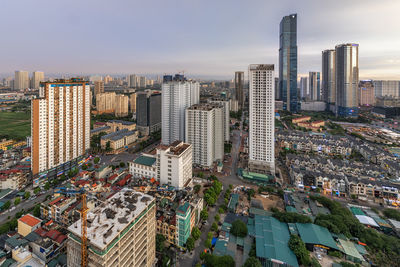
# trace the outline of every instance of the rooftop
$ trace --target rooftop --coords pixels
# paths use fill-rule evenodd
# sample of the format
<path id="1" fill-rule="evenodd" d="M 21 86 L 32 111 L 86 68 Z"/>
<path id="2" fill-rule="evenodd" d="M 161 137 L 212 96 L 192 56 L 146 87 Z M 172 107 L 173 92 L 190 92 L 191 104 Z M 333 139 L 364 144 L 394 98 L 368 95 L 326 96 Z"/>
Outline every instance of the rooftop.
<path id="1" fill-rule="evenodd" d="M 299 234 L 304 243 L 313 244 L 317 244 L 325 246 L 334 249 L 339 250 L 339 249 L 336 244 L 332 237 L 331 233 L 324 227 L 322 227 L 318 225 L 309 223 L 309 224 L 296 223 L 296 226 Z"/>
<path id="2" fill-rule="evenodd" d="M 102 140 L 112 140 L 114 141 L 119 140 L 127 136 L 133 135 L 136 131 L 130 131 L 127 129 L 123 129 L 118 131 L 117 131 L 106 135 L 101 137 Z"/>
<path id="3" fill-rule="evenodd" d="M 141 156 L 134 160 L 134 163 L 142 165 L 151 166 L 153 166 L 156 161 L 156 158 L 145 156 L 141 155 L 143 156 Z"/>
<path id="4" fill-rule="evenodd" d="M 120 120 L 110 120 L 112 121 L 108 121 L 112 123 L 117 123 L 125 125 L 135 125 L 135 122 L 126 121 Z"/>
<path id="5" fill-rule="evenodd" d="M 26 214 L 26 215 L 20 218 L 19 221 L 20 221 L 32 227 L 36 225 L 41 223 L 41 220 L 29 214 Z"/>
<path id="6" fill-rule="evenodd" d="M 195 110 L 210 111 L 216 108 L 220 108 L 223 107 L 219 104 L 215 103 L 202 103 L 200 104 L 195 104 L 188 108 L 188 110 Z"/>

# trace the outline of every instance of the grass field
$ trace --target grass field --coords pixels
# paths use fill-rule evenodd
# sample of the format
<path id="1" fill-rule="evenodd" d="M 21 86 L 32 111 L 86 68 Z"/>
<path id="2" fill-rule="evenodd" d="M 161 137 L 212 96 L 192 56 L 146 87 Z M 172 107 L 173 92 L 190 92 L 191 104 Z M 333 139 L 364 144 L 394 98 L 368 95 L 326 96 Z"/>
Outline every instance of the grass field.
<path id="1" fill-rule="evenodd" d="M 31 117 L 30 113 L 20 112 L 0 112 L 0 136 L 8 136 L 8 138 L 24 139 L 25 137 L 30 135 L 30 131 L 31 123 L 30 121 Z"/>

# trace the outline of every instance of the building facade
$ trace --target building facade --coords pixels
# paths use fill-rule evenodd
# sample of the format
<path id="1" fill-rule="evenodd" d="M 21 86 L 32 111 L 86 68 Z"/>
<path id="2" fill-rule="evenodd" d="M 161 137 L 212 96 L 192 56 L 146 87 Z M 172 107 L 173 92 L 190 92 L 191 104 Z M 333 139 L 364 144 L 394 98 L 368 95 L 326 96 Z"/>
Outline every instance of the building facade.
<path id="1" fill-rule="evenodd" d="M 39 89 L 40 87 L 40 82 L 43 82 L 44 80 L 44 72 L 38 71 L 34 71 L 32 75 L 31 86 L 31 88 L 35 89 Z"/>
<path id="2" fill-rule="evenodd" d="M 97 95 L 96 96 L 96 110 L 99 114 L 108 113 L 114 113 L 115 111 L 116 100 L 116 96 L 115 92 L 109 92 L 105 93 L 101 93 Z"/>
<path id="3" fill-rule="evenodd" d="M 141 135 L 147 135 L 154 132 L 161 130 L 161 100 L 162 98 L 161 93 L 148 91 L 149 92 L 142 92 L 137 94 L 136 101 L 136 110 L 137 110 L 136 114 L 137 126 L 138 130 L 143 134 Z"/>
<path id="4" fill-rule="evenodd" d="M 191 208 L 189 203 L 185 201 L 185 203 L 179 206 L 176 212 L 176 218 L 177 222 L 176 223 L 177 233 L 176 238 L 177 236 L 177 240 L 176 244 L 182 248 L 186 243 L 186 242 L 190 235 L 191 231 Z"/>
<path id="5" fill-rule="evenodd" d="M 94 84 L 94 93 L 95 97 L 99 94 L 104 93 L 104 82 L 102 81 L 95 81 Z"/>
<path id="6" fill-rule="evenodd" d="M 297 83 L 297 14 L 292 14 L 283 18 L 280 23 L 280 37 L 279 60 L 279 84 L 281 100 L 283 101 L 283 109 L 293 112 L 297 112 L 298 108 Z"/>
<path id="7" fill-rule="evenodd" d="M 90 147 L 90 87 L 88 82 L 78 78 L 74 78 L 67 80 L 57 80 L 54 82 L 44 82 L 40 84 L 40 97 L 32 100 L 31 130 L 32 138 L 32 172 L 35 174 L 52 168 L 76 158 L 84 154 Z"/>
<path id="8" fill-rule="evenodd" d="M 336 51 L 336 114 L 339 116 L 358 116 L 358 88 L 359 78 L 358 55 L 358 44 L 353 44 L 340 44 L 335 47 Z"/>
<path id="9" fill-rule="evenodd" d="M 28 71 L 15 71 L 14 88 L 16 90 L 21 90 L 29 88 L 29 75 Z"/>
<path id="10" fill-rule="evenodd" d="M 234 101 L 235 99 L 238 103 L 238 109 L 243 109 L 244 105 L 244 72 L 240 71 L 236 71 L 238 72 L 235 72 L 235 88 Z"/>
<path id="11" fill-rule="evenodd" d="M 223 127 L 224 125 L 223 106 L 218 104 L 212 104 L 208 103 L 206 104 L 197 104 L 186 109 L 186 136 L 185 140 L 193 146 L 193 163 L 206 167 L 211 167 L 214 162 L 218 160 L 223 160 L 224 150 L 224 136 Z"/>
<path id="12" fill-rule="evenodd" d="M 128 116 L 129 112 L 129 96 L 121 94 L 117 94 L 115 98 L 115 116 L 118 117 L 124 117 Z"/>
<path id="13" fill-rule="evenodd" d="M 130 112 L 134 114 L 136 113 L 136 99 L 137 95 L 136 93 L 132 93 L 130 96 Z"/>
<path id="14" fill-rule="evenodd" d="M 249 66 L 249 95 L 250 93 L 249 102 L 249 170 L 260 173 L 275 173 L 274 152 L 274 135 L 275 113 L 274 106 L 275 102 L 274 97 L 274 64 L 253 64 Z"/>
<path id="15" fill-rule="evenodd" d="M 322 97 L 325 102 L 332 105 L 336 103 L 336 51 L 333 49 L 323 50 L 322 53 Z"/>
<path id="16" fill-rule="evenodd" d="M 301 98 L 309 100 L 310 98 L 309 88 L 308 83 L 308 77 L 301 77 L 300 82 L 300 88 Z M 276 90 L 275 91 L 276 93 Z"/>
<path id="17" fill-rule="evenodd" d="M 321 95 L 320 76 L 320 72 L 309 72 L 309 91 L 311 96 L 311 100 L 318 101 L 322 100 L 321 99 Z"/>
<path id="18" fill-rule="evenodd" d="M 184 140 L 185 136 L 185 109 L 195 104 L 198 104 L 200 100 L 200 86 L 198 82 L 188 80 L 182 75 L 177 74 L 173 77 L 169 75 L 164 76 L 162 87 L 162 116 L 161 120 L 162 136 L 162 144 L 169 144 L 177 140 Z"/>
<path id="19" fill-rule="evenodd" d="M 359 105 L 362 106 L 374 106 L 375 104 L 375 91 L 373 83 L 371 80 L 364 80 L 359 82 Z"/>
<path id="20" fill-rule="evenodd" d="M 223 124 L 224 140 L 225 142 L 229 142 L 230 140 L 230 101 L 226 99 L 222 98 L 212 98 L 207 101 L 210 103 L 214 103 L 219 104 L 223 106 L 223 114 L 224 120 Z"/>
<path id="21" fill-rule="evenodd" d="M 375 96 L 379 98 L 383 98 L 385 97 L 392 98 L 396 98 L 396 99 L 400 98 L 400 81 L 394 80 L 373 80 L 372 82 L 375 89 Z"/>

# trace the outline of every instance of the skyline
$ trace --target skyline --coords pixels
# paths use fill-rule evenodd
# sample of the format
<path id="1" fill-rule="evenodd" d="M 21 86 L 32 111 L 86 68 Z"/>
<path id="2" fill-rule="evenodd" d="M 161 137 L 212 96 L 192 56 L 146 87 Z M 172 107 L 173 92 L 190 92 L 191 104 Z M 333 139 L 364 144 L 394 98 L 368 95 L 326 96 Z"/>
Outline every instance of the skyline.
<path id="1" fill-rule="evenodd" d="M 123 73 L 152 74 L 174 73 L 183 70 L 190 76 L 218 79 L 233 79 L 235 71 L 246 71 L 250 64 L 264 63 L 273 64 L 278 67 L 279 31 L 279 23 L 283 16 L 298 13 L 298 57 L 299 77 L 307 75 L 309 71 L 321 71 L 321 52 L 326 49 L 332 49 L 338 44 L 354 42 L 360 44 L 360 79 L 400 79 L 400 38 L 394 34 L 400 22 L 396 12 L 400 7 L 400 3 L 393 0 L 375 1 L 323 1 L 308 0 L 300 2 L 287 0 L 277 4 L 259 0 L 252 1 L 252 6 L 248 2 L 221 0 L 216 3 L 208 1 L 171 1 L 167 3 L 157 0 L 146 2 L 119 0 L 108 6 L 106 1 L 69 1 L 68 5 L 47 0 L 33 2 L 26 0 L 17 2 L 8 0 L 3 5 L 8 12 L 0 18 L 0 29 L 7 38 L 3 45 L 0 66 L 0 74 L 12 75 L 15 70 L 41 70 L 48 73 L 101 74 L 119 74 Z M 346 10 L 339 10 L 338 6 L 346 6 Z"/>

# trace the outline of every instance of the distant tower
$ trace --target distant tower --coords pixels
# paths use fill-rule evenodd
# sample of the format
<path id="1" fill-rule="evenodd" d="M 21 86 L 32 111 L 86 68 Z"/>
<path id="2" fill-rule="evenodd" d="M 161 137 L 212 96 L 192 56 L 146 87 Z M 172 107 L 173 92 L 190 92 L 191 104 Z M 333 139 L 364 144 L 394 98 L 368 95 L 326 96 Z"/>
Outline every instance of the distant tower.
<path id="1" fill-rule="evenodd" d="M 32 83 L 31 87 L 34 89 L 39 89 L 40 85 L 41 84 L 39 83 L 44 81 L 44 72 L 39 71 L 35 71 L 34 73 L 33 71 L 32 79 Z"/>
<path id="2" fill-rule="evenodd" d="M 243 92 L 244 84 L 244 72 L 238 71 L 236 72 L 235 73 L 235 98 L 234 98 L 238 103 L 238 109 L 243 109 L 244 105 L 244 90 Z"/>
<path id="3" fill-rule="evenodd" d="M 335 75 L 336 69 L 336 51 L 332 49 L 328 49 L 330 50 L 324 50 L 322 53 L 322 91 L 323 99 L 327 104 L 334 105 L 336 101 L 336 73 Z"/>
<path id="4" fill-rule="evenodd" d="M 27 71 L 15 71 L 14 89 L 19 90 L 21 90 L 29 88 L 29 75 Z"/>
<path id="5" fill-rule="evenodd" d="M 316 101 L 320 101 L 321 99 L 320 77 L 320 72 L 309 72 L 309 90 L 311 97 L 312 100 Z"/>

